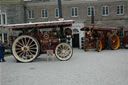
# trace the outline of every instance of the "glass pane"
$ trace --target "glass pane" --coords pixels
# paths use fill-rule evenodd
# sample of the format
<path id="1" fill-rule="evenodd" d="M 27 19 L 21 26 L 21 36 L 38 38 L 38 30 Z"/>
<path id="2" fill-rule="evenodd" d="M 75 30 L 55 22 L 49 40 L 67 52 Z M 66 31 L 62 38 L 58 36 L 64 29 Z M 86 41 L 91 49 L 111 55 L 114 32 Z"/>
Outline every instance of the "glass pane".
<path id="1" fill-rule="evenodd" d="M 35 11 L 31 10 L 32 17 L 30 18 L 34 18 L 34 12 Z"/>
<path id="2" fill-rule="evenodd" d="M 120 12 L 120 6 L 117 6 L 117 14 L 120 14 L 119 10 Z"/>
<path id="3" fill-rule="evenodd" d="M 74 8 L 72 8 L 72 16 L 74 16 Z"/>
<path id="4" fill-rule="evenodd" d="M 121 13 L 122 15 L 124 11 L 124 7 L 122 6 L 121 6 Z"/>
<path id="5" fill-rule="evenodd" d="M 77 8 L 75 8 L 75 16 L 77 16 Z"/>
<path id="6" fill-rule="evenodd" d="M 4 41 L 7 45 L 7 33 L 4 33 Z"/>
<path id="7" fill-rule="evenodd" d="M 45 17 L 45 8 L 43 11 L 43 17 Z"/>
<path id="8" fill-rule="evenodd" d="M 92 12 L 94 16 L 94 8 L 93 7 L 91 8 L 91 14 L 90 14 L 92 16 Z M 93 11 L 93 12 L 92 11 Z"/>
<path id="9" fill-rule="evenodd" d="M 31 18 L 31 14 L 30 16 L 31 12 L 30 9 L 29 11 L 28 9 L 28 18 Z"/>
<path id="10" fill-rule="evenodd" d="M 56 10 L 56 17 L 59 17 L 58 7 Z"/>
<path id="11" fill-rule="evenodd" d="M 106 15 L 108 15 L 108 7 L 106 7 Z"/>
<path id="12" fill-rule="evenodd" d="M 48 17 L 48 13 L 46 9 L 45 12 L 45 17 Z"/>
<path id="13" fill-rule="evenodd" d="M 1 14 L 0 17 L 0 26 L 2 23 Z"/>
<path id="14" fill-rule="evenodd" d="M 91 15 L 90 10 L 92 9 L 88 8 L 88 15 Z"/>
<path id="15" fill-rule="evenodd" d="M 57 12 L 57 8 L 55 12 L 57 18 L 58 15 Z"/>
<path id="16" fill-rule="evenodd" d="M 0 41 L 2 41 L 2 34 L 0 34 Z"/>
<path id="17" fill-rule="evenodd" d="M 6 19 L 5 14 L 2 14 L 3 24 L 6 24 Z"/>
<path id="18" fill-rule="evenodd" d="M 105 15 L 105 7 L 103 7 L 103 15 Z"/>
<path id="19" fill-rule="evenodd" d="M 42 12 L 41 16 L 44 17 L 44 10 L 42 10 Z"/>

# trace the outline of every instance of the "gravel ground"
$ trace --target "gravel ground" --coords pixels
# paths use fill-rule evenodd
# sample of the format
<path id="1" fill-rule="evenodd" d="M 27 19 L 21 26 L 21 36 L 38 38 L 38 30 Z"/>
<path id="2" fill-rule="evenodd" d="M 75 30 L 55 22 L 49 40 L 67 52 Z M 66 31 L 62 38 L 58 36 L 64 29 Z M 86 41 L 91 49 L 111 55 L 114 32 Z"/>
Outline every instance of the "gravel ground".
<path id="1" fill-rule="evenodd" d="M 55 58 L 55 60 L 54 61 L 51 57 L 50 59 L 47 63 L 46 59 L 46 55 L 44 54 L 42 55 L 37 59 L 33 62 L 29 63 L 16 63 L 16 62 L 13 56 L 6 57 L 6 62 L 4 63 L 0 63 L 0 79 L 1 85 L 128 85 L 128 49 L 110 50 L 105 50 L 101 52 L 100 53 L 93 50 L 92 50 L 88 52 L 84 52 L 83 50 L 79 49 L 74 49 L 74 53 L 72 57 L 69 61 L 60 61 Z"/>

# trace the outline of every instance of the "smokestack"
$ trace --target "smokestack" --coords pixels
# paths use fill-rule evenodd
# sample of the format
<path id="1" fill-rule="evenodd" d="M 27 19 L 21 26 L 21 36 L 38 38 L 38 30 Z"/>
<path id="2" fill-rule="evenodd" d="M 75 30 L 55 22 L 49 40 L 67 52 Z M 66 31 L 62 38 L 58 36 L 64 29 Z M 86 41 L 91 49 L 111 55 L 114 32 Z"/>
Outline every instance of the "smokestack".
<path id="1" fill-rule="evenodd" d="M 58 0 L 58 4 L 59 12 L 59 18 L 62 19 L 63 18 L 62 11 L 62 5 L 61 0 Z M 61 37 L 64 37 L 64 30 L 63 26 L 60 27 Z"/>

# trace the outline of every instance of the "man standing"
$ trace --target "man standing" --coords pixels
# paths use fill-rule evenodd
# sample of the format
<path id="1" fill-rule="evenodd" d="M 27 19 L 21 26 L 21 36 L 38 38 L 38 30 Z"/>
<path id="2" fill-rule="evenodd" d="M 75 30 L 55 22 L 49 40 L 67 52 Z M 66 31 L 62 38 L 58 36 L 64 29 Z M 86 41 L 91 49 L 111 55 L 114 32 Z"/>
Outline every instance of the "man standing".
<path id="1" fill-rule="evenodd" d="M 4 57 L 4 43 L 3 45 L 2 41 L 0 41 L 0 62 L 5 62 Z"/>

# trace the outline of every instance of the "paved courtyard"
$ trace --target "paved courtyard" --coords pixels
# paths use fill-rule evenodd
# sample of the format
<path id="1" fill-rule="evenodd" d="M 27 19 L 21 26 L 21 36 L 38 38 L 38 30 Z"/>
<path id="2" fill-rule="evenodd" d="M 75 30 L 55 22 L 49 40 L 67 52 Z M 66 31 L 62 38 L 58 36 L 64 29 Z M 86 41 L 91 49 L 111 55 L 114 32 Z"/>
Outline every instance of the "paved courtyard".
<path id="1" fill-rule="evenodd" d="M 99 53 L 94 50 L 87 52 L 82 51 L 84 50 L 78 49 L 74 49 L 74 52 L 72 58 L 68 61 L 60 61 L 55 58 L 54 62 L 52 58 L 47 62 L 46 59 L 46 55 L 44 54 L 40 56 L 34 61 L 30 63 L 16 63 L 16 62 L 13 56 L 6 57 L 6 62 L 4 63 L 0 63 L 0 85 L 128 85 L 128 49 L 110 50 L 105 50 Z"/>

